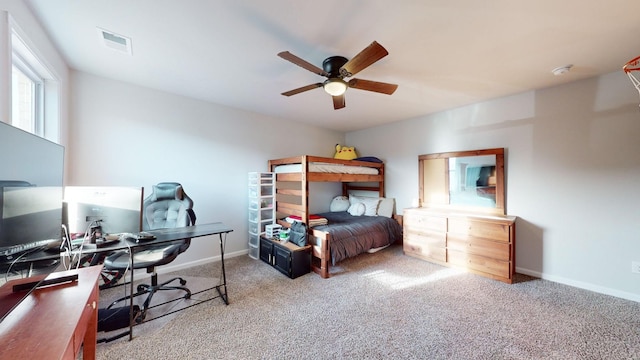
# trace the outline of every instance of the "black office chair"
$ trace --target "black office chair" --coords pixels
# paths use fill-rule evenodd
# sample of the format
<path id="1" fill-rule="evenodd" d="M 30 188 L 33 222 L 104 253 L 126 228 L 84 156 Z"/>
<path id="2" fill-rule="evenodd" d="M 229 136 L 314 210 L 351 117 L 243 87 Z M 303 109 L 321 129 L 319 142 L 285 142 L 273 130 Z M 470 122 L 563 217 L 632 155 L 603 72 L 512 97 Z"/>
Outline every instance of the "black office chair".
<path id="1" fill-rule="evenodd" d="M 153 186 L 153 192 L 143 201 L 142 230 L 152 230 L 166 228 L 182 227 L 195 224 L 196 219 L 193 210 L 193 201 L 184 191 L 180 183 L 164 182 Z M 147 273 L 151 273 L 151 284 L 141 284 L 137 286 L 137 291 L 133 294 L 119 299 L 110 304 L 108 308 L 110 308 L 119 302 L 147 294 L 138 321 L 144 320 L 154 294 L 162 290 L 180 290 L 185 292 L 184 298 L 189 299 L 192 291 L 185 287 L 186 281 L 180 277 L 176 277 L 158 284 L 158 278 L 155 267 L 170 263 L 181 253 L 188 249 L 191 239 L 185 239 L 169 243 L 154 245 L 134 252 L 133 257 L 134 269 L 147 268 Z M 118 251 L 104 258 L 104 268 L 111 270 L 127 271 L 130 265 L 130 255 L 128 251 Z M 173 286 L 169 284 L 178 280 L 181 286 Z"/>

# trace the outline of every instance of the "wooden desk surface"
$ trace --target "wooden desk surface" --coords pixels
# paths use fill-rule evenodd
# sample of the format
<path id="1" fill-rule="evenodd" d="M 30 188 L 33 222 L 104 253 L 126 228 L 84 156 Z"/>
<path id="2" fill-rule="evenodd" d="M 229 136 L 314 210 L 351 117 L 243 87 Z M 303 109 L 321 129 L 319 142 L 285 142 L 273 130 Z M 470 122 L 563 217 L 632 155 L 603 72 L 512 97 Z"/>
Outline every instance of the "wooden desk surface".
<path id="1" fill-rule="evenodd" d="M 95 354 L 97 335 L 98 278 L 102 269 L 101 265 L 54 273 L 47 278 L 74 274 L 78 274 L 78 282 L 59 284 L 37 289 L 21 302 L 0 324 L 0 359 L 76 359 L 76 355 L 84 341 L 83 360 L 95 359 Z"/>

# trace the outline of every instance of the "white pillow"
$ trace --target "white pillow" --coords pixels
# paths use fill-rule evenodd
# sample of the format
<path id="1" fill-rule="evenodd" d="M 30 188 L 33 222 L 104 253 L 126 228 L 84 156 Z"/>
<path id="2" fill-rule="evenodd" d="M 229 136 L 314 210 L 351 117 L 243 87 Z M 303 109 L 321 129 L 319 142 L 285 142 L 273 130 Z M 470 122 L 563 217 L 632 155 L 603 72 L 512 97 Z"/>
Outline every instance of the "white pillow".
<path id="1" fill-rule="evenodd" d="M 366 213 L 365 212 L 365 206 L 363 203 L 357 202 L 349 206 L 348 211 L 352 216 L 361 216 Z"/>
<path id="2" fill-rule="evenodd" d="M 355 203 L 363 203 L 365 207 L 364 216 L 377 216 L 378 206 L 380 202 L 379 198 L 360 196 L 349 195 L 349 201 L 352 205 Z"/>
<path id="3" fill-rule="evenodd" d="M 349 199 L 345 196 L 337 196 L 332 199 L 330 206 L 330 211 L 333 212 L 343 212 L 348 210 L 350 205 Z"/>
<path id="4" fill-rule="evenodd" d="M 390 218 L 393 216 L 393 212 L 395 203 L 395 199 L 393 198 L 380 198 L 380 202 L 378 206 L 378 208 L 377 215 L 382 216 Z"/>

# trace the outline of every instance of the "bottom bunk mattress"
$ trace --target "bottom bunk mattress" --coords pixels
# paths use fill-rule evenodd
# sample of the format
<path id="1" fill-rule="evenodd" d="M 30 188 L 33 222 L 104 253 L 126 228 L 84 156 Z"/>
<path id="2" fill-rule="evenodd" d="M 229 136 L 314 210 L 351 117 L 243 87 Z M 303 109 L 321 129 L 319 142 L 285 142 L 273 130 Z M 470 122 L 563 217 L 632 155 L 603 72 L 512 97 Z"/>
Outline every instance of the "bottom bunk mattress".
<path id="1" fill-rule="evenodd" d="M 330 233 L 330 244 L 331 264 L 334 265 L 341 260 L 355 256 L 373 249 L 384 247 L 402 239 L 402 228 L 396 220 L 382 216 L 353 216 L 346 212 L 330 212 L 318 214 L 319 216 L 327 219 L 328 225 L 315 226 L 314 229 Z"/>

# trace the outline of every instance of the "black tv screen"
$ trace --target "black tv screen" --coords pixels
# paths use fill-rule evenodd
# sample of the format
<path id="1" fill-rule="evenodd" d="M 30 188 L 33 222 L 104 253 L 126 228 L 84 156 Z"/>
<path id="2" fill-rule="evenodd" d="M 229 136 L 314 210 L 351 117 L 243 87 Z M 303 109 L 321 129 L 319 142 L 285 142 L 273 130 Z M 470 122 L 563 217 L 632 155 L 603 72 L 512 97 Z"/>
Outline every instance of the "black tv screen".
<path id="1" fill-rule="evenodd" d="M 10 310 L 20 302 L 16 300 L 16 295 L 7 290 L 6 282 L 18 277 L 25 277 L 35 274 L 31 272 L 14 272 L 20 267 L 15 259 L 25 253 L 20 251 L 21 247 L 29 249 L 35 243 L 38 247 L 42 244 L 54 245 L 62 239 L 62 206 L 64 162 L 64 147 L 60 145 L 22 130 L 0 121 L 0 192 L 1 196 L 0 215 L 0 267 L 3 271 L 0 277 L 0 294 L 11 294 L 11 296 L 0 296 L 0 322 Z M 57 268 L 48 261 L 29 264 L 29 269 L 35 268 L 39 277 Z M 27 296 L 31 291 L 23 291 L 19 295 Z M 38 264 L 47 264 L 39 267 Z"/>
<path id="2" fill-rule="evenodd" d="M 17 248 L 27 250 L 32 243 L 32 249 L 59 245 L 61 241 L 62 203 L 62 187 L 54 186 L 2 186 L 4 182 L 0 181 L 0 200 L 2 204 L 0 216 L 0 254 L 9 250 Z M 22 251 L 16 251 L 16 257 L 20 255 Z M 13 257 L 4 257 L 10 261 Z"/>

